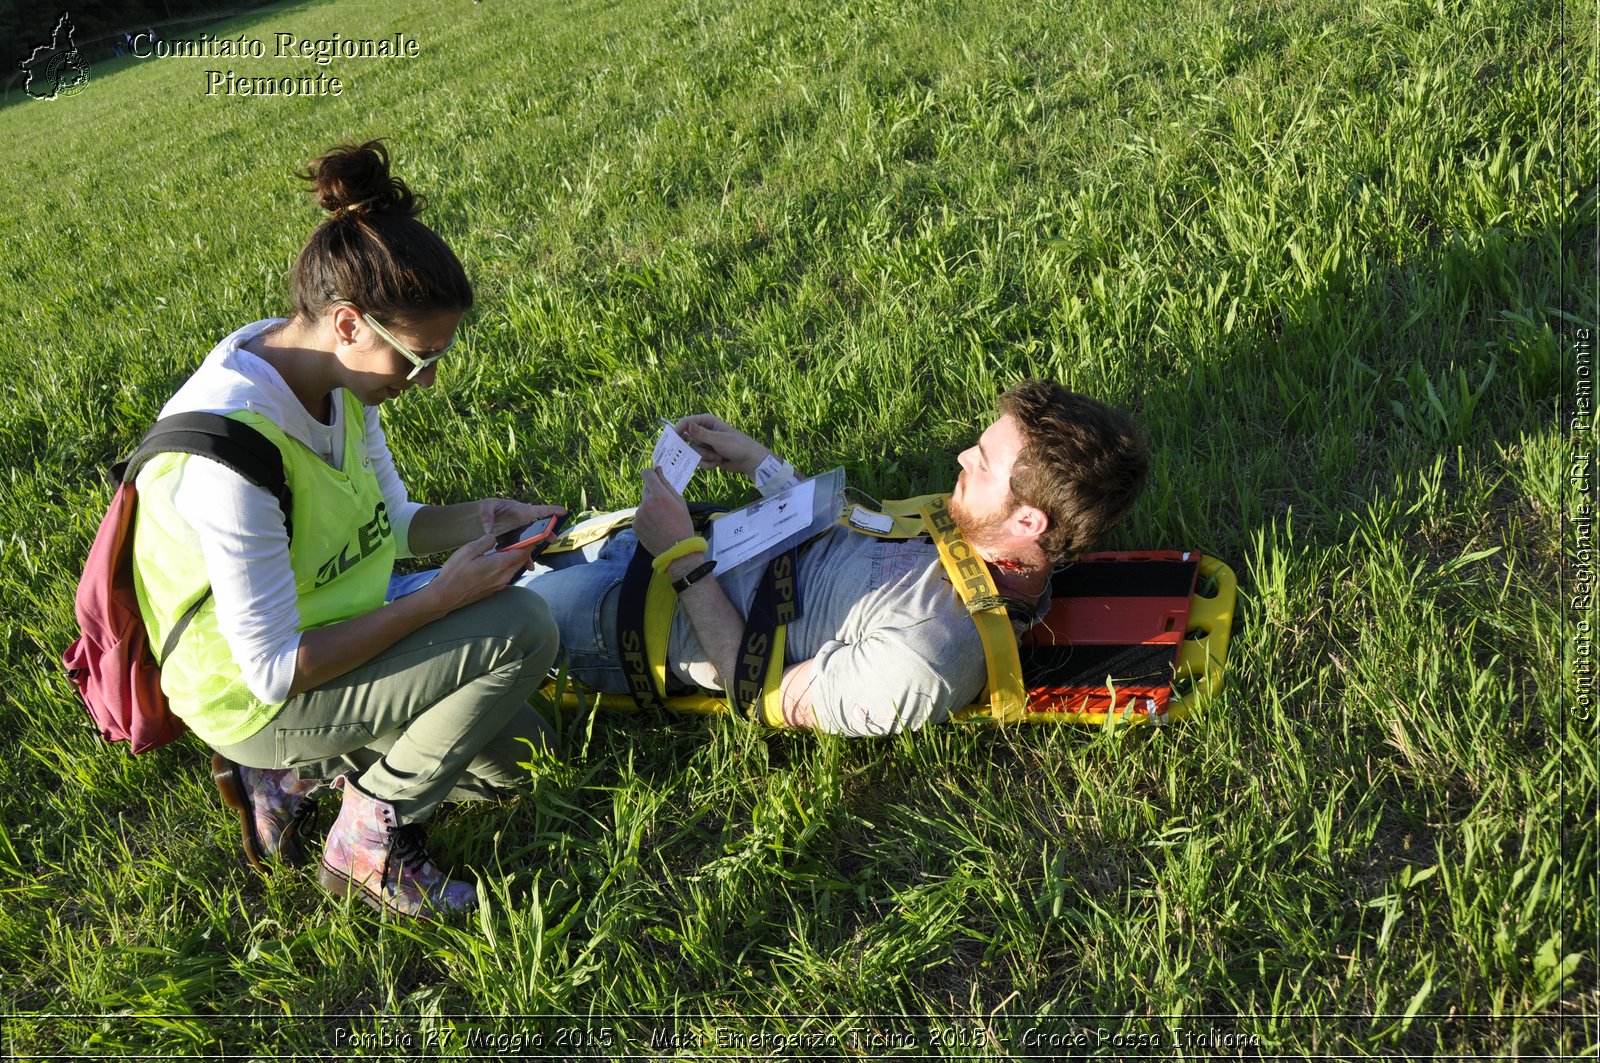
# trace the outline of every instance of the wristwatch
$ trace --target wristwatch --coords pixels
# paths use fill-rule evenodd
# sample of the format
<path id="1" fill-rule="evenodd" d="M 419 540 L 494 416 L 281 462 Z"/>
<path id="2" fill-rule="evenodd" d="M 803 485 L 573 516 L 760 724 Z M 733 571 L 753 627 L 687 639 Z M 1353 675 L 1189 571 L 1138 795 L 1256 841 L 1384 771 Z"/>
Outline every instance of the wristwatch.
<path id="1" fill-rule="evenodd" d="M 671 587 L 674 592 L 679 594 L 712 572 L 716 567 L 716 560 L 706 560 L 682 577 L 672 582 Z"/>

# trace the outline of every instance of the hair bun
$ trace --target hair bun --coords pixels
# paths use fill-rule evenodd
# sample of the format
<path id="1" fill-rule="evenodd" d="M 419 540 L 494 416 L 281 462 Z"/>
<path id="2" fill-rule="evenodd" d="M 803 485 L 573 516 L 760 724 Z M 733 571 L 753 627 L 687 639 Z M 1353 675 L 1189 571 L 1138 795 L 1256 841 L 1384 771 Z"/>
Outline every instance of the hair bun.
<path id="1" fill-rule="evenodd" d="M 306 171 L 297 176 L 312 184 L 311 191 L 317 202 L 336 217 L 393 214 L 411 217 L 422 211 L 423 203 L 400 179 L 389 174 L 389 154 L 380 139 L 358 144 L 342 144 L 311 161 Z"/>

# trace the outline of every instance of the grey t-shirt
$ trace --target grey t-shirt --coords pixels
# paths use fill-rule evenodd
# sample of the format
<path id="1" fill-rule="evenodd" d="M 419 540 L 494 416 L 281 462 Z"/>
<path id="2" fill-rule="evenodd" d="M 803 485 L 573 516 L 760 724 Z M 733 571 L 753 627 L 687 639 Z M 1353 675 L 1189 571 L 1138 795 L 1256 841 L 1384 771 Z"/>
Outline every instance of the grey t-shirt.
<path id="1" fill-rule="evenodd" d="M 975 701 L 985 685 L 987 670 L 978 630 L 945 575 L 935 546 L 926 540 L 885 541 L 837 527 L 812 543 L 800 556 L 801 618 L 788 626 L 784 653 L 786 666 L 817 659 L 811 697 L 819 731 L 849 735 L 876 735 L 919 728 Z M 717 688 L 717 679 L 684 613 L 675 614 L 668 647 L 668 660 L 682 679 L 705 688 Z M 761 576 L 761 566 L 745 566 L 715 578 L 740 612 L 747 614 Z"/>

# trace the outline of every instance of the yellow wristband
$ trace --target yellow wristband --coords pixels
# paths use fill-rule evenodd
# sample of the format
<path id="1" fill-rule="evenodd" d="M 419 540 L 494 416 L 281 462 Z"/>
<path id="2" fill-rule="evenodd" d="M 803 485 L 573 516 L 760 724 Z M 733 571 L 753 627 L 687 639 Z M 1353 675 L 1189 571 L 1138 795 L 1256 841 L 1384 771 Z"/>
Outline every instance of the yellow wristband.
<path id="1" fill-rule="evenodd" d="M 653 559 L 652 566 L 657 573 L 664 572 L 668 565 L 674 561 L 694 553 L 707 551 L 709 544 L 703 536 L 691 536 L 671 546 Z"/>

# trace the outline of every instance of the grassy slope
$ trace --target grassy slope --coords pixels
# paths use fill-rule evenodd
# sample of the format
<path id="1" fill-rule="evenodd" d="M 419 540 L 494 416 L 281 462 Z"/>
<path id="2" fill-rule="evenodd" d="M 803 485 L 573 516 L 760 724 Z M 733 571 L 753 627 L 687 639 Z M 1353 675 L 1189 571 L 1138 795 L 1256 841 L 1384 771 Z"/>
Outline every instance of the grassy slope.
<path id="1" fill-rule="evenodd" d="M 998 3 L 981 0 L 520 4 L 492 0 L 425 13 L 305 5 L 238 24 L 255 35 L 412 32 L 418 61 L 338 64 L 348 95 L 315 103 L 203 98 L 204 67 L 297 74 L 304 64 L 167 62 L 97 67 L 87 92 L 66 102 L 5 108 L 0 366 L 0 632 L 8 710 L 0 718 L 0 985 L 17 1011 L 433 1014 L 550 1011 L 944 1012 L 1017 1037 L 1031 1014 L 1132 1013 L 1164 1038 L 1216 1011 L 1278 1052 L 1577 1050 L 1590 1035 L 1555 1012 L 1595 1014 L 1594 720 L 1570 717 L 1566 448 L 1553 414 L 1575 327 L 1594 327 L 1595 133 L 1578 103 L 1595 98 L 1593 25 L 1549 2 Z M 71 582 L 106 494 L 95 471 L 130 444 L 216 337 L 281 307 L 281 277 L 315 217 L 286 173 L 334 139 L 383 135 L 478 282 L 482 302 L 444 387 L 389 410 L 392 439 L 415 495 L 441 501 L 516 488 L 572 504 L 628 504 L 655 417 L 709 408 L 760 434 L 805 468 L 841 463 L 882 497 L 941 487 L 998 389 L 1023 374 L 1050 375 L 1134 409 L 1158 452 L 1153 487 L 1117 543 L 1196 546 L 1230 560 L 1245 584 L 1229 692 L 1206 717 L 1165 734 L 944 730 L 878 744 L 749 735 L 722 722 L 568 718 L 564 762 L 539 771 L 532 800 L 443 816 L 440 850 L 490 870 L 488 916 L 466 928 L 396 928 L 326 901 L 308 876 L 258 879 L 240 867 L 193 742 L 133 761 L 97 744 L 54 672 L 71 627 Z M 327 1047 L 333 1021 L 10 1021 L 15 1050 Z M 709 477 L 698 490 L 734 500 L 742 486 Z"/>

